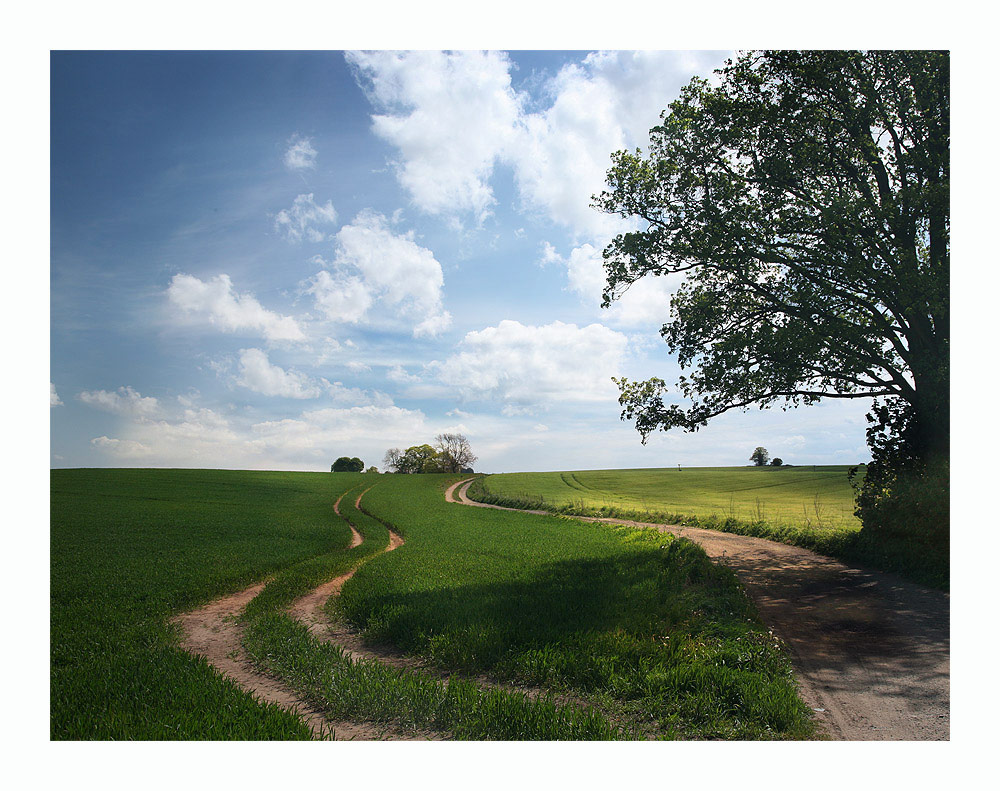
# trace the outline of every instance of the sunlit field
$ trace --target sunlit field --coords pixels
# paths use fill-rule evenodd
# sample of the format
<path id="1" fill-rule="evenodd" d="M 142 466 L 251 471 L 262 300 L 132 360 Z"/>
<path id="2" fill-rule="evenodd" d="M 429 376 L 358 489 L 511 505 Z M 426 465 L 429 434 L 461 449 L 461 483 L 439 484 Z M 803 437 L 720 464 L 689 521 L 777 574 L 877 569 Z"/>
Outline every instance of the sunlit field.
<path id="1" fill-rule="evenodd" d="M 52 739 L 308 739 L 309 729 L 288 712 L 255 701 L 233 682 L 179 648 L 170 616 L 265 579 L 270 580 L 240 617 L 247 656 L 330 718 L 457 739 L 806 739 L 814 733 L 808 711 L 798 697 L 787 656 L 764 626 L 731 570 L 712 564 L 697 544 L 657 532 L 445 503 L 443 489 L 460 476 L 164 470 L 66 470 L 52 472 Z M 293 599 L 354 568 L 360 569 L 327 609 L 356 628 L 373 648 L 384 645 L 424 658 L 433 671 L 401 669 L 349 658 L 337 645 L 322 642 L 285 611 Z M 405 537 L 405 545 L 385 555 L 389 527 Z M 347 519 L 365 540 L 351 549 Z M 345 492 L 339 517 L 331 506 Z M 365 490 L 361 511 L 353 501 Z"/>
<path id="2" fill-rule="evenodd" d="M 854 494 L 847 477 L 848 466 L 769 467 L 709 467 L 677 468 L 500 474 L 490 476 L 483 482 L 484 490 L 493 497 L 534 502 L 555 508 L 574 506 L 584 510 L 610 508 L 638 512 L 724 518 L 794 526 L 828 528 L 861 527 L 854 513 Z"/>

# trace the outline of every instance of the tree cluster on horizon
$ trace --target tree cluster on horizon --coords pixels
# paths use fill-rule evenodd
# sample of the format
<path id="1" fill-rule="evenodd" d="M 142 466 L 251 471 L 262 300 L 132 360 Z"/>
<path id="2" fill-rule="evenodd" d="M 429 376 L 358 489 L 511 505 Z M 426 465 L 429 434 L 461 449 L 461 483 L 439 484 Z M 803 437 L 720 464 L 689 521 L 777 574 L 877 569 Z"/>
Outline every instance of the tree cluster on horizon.
<path id="1" fill-rule="evenodd" d="M 405 451 L 398 448 L 391 448 L 386 452 L 383 462 L 387 472 L 408 474 L 425 473 L 453 473 L 472 472 L 472 464 L 477 460 L 477 456 L 473 454 L 470 443 L 464 435 L 445 433 L 435 436 L 435 445 L 426 444 L 408 447 Z"/>
<path id="2" fill-rule="evenodd" d="M 331 466 L 331 472 L 362 472 L 365 468 L 364 462 L 360 459 L 356 457 L 348 457 L 344 456 L 337 459 Z"/>

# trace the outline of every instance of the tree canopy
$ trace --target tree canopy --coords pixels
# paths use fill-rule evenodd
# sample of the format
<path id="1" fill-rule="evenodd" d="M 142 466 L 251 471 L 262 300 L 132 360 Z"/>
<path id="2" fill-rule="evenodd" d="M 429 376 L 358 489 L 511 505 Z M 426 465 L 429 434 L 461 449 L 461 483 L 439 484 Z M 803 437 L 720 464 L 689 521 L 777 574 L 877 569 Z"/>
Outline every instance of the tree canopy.
<path id="1" fill-rule="evenodd" d="M 443 433 L 435 437 L 436 446 L 447 472 L 460 473 L 469 468 L 477 460 L 477 456 L 473 453 L 468 439 L 462 434 Z"/>
<path id="2" fill-rule="evenodd" d="M 356 457 L 348 457 L 344 456 L 337 459 L 331 467 L 331 472 L 362 472 L 365 468 L 363 461 Z"/>
<path id="3" fill-rule="evenodd" d="M 436 446 L 425 444 L 408 448 L 404 452 L 398 448 L 391 448 L 386 452 L 383 462 L 387 470 L 405 474 L 443 472 L 459 473 L 467 469 L 478 459 L 472 452 L 470 443 L 463 434 L 439 434 L 435 439 Z"/>
<path id="4" fill-rule="evenodd" d="M 754 464 L 756 466 L 765 466 L 768 464 L 770 457 L 768 452 L 765 448 L 758 446 L 751 455 L 750 459 Z"/>
<path id="5" fill-rule="evenodd" d="M 947 455 L 949 440 L 949 103 L 949 56 L 941 52 L 769 51 L 745 53 L 720 70 L 718 86 L 694 78 L 651 131 L 648 156 L 622 151 L 613 154 L 607 189 L 593 200 L 600 210 L 639 220 L 641 229 L 617 236 L 605 250 L 606 306 L 642 277 L 685 273 L 661 333 L 687 373 L 677 383 L 690 407 L 664 403 L 665 383 L 657 377 L 643 382 L 618 379 L 623 419 L 633 419 L 644 441 L 656 429 L 696 430 L 724 411 L 781 403 L 784 408 L 828 398 L 884 398 L 906 404 L 917 456 Z"/>

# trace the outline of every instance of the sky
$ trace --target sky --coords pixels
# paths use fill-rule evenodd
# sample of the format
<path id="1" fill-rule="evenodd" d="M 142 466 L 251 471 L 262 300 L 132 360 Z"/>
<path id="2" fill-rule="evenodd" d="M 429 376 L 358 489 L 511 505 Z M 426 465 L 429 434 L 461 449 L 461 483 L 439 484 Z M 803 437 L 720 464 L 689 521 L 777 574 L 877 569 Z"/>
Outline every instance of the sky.
<path id="1" fill-rule="evenodd" d="M 601 309 L 601 251 L 614 235 L 636 226 L 590 208 L 591 196 L 601 191 L 613 151 L 644 147 L 660 114 L 694 76 L 710 77 L 730 53 L 723 51 L 307 51 L 54 51 L 50 59 L 51 123 L 50 438 L 52 467 L 209 467 L 251 469 L 326 470 L 341 455 L 381 467 L 385 450 L 430 442 L 443 431 L 467 435 L 483 472 L 746 464 L 757 445 L 792 464 L 852 464 L 869 459 L 864 436 L 867 399 L 725 414 L 697 433 L 656 433 L 644 446 L 631 423 L 622 422 L 613 377 L 662 378 L 672 387 L 667 401 L 682 403 L 673 386 L 681 372 L 659 333 L 679 280 L 643 279 L 609 309 Z"/>

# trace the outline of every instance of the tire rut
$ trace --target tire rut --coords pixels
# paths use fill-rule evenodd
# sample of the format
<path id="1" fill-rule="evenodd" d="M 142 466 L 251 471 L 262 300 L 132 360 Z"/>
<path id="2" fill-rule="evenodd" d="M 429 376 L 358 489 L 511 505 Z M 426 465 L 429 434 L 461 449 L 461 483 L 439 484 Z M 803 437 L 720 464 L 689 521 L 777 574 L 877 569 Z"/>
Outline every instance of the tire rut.
<path id="1" fill-rule="evenodd" d="M 180 647 L 191 654 L 202 657 L 214 668 L 261 702 L 276 704 L 300 718 L 310 729 L 314 739 L 329 740 L 425 740 L 425 735 L 402 734 L 366 723 L 330 720 L 281 681 L 257 669 L 246 655 L 242 647 L 242 629 L 237 618 L 245 607 L 268 584 L 266 579 L 238 592 L 211 602 L 194 610 L 176 615 L 169 620 L 181 628 Z M 352 572 L 329 582 L 292 604 L 292 609 L 316 611 L 313 600 L 323 602 L 351 576 Z M 352 527 L 352 547 L 362 544 L 363 537 Z M 386 552 L 404 543 L 397 534 Z M 332 506 L 338 516 L 342 496 Z M 317 591 L 331 591 L 317 595 Z M 313 625 L 307 624 L 312 632 Z"/>

